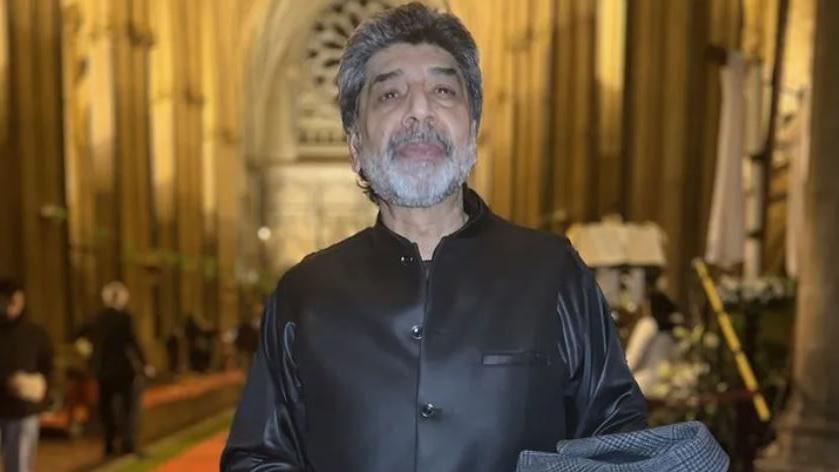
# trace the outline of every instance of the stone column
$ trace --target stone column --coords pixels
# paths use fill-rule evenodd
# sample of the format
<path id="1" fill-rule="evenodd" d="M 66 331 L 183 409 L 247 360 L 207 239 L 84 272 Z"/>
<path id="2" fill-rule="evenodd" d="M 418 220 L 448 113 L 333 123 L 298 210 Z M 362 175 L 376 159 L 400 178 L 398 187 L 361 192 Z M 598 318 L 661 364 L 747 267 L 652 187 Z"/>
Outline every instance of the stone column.
<path id="1" fill-rule="evenodd" d="M 596 149 L 597 184 L 595 189 L 597 197 L 595 200 L 597 216 L 620 212 L 622 205 L 623 156 L 624 126 L 624 95 L 626 64 L 627 3 L 623 0 L 600 0 L 597 5 L 595 49 L 596 97 L 597 104 L 596 115 L 597 128 L 596 133 L 597 140 Z"/>
<path id="2" fill-rule="evenodd" d="M 205 101 L 202 90 L 200 34 L 201 30 L 200 14 L 192 13 L 189 4 L 174 4 L 176 30 L 183 29 L 174 35 L 177 40 L 175 61 L 180 62 L 180 87 L 177 91 L 182 113 L 176 126 L 176 199 L 177 241 L 181 256 L 180 273 L 180 308 L 182 313 L 205 317 L 203 277 L 201 267 L 204 251 L 203 182 L 204 178 L 202 166 L 202 111 Z M 178 18 L 187 18 L 185 22 L 178 26 Z"/>
<path id="3" fill-rule="evenodd" d="M 11 95 L 10 32 L 8 26 L 8 5 L 6 0 L 0 0 L 0 156 L 10 156 L 12 152 L 12 145 L 10 133 Z M 21 238 L 18 231 L 1 231 L 0 236 L 0 277 L 20 277 L 20 268 Z M 4 180 L 4 185 L 0 187 L 0 227 L 9 228 L 18 225 L 19 217 L 18 186 L 16 178 Z M 18 163 L 11 159 L 0 159 L 0 175 L 7 176 L 16 176 L 18 172 Z M 12 181 L 7 185 L 7 180 Z"/>
<path id="4" fill-rule="evenodd" d="M 114 2 L 111 7 L 111 23 L 114 27 L 113 44 L 113 72 L 115 79 L 114 115 L 115 119 L 115 182 L 118 189 L 117 200 L 118 219 L 117 238 L 120 250 L 119 254 L 121 279 L 125 282 L 132 294 L 130 307 L 135 315 L 135 325 L 145 346 L 152 347 L 155 336 L 156 312 L 152 280 L 145 268 L 151 258 L 153 227 L 153 213 L 151 192 L 150 139 L 148 112 L 148 49 L 153 43 L 149 22 L 148 2 L 144 0 L 135 0 L 131 2 Z"/>
<path id="5" fill-rule="evenodd" d="M 701 174 L 701 131 L 708 123 L 705 110 L 700 108 L 708 97 L 702 72 L 706 65 L 705 48 L 711 38 L 709 16 L 725 18 L 725 13 L 712 14 L 709 2 L 653 0 L 635 0 L 628 2 L 627 27 L 625 154 L 626 158 L 622 166 L 622 211 L 627 221 L 653 221 L 659 224 L 667 235 L 666 254 L 667 261 L 666 270 L 671 294 L 684 301 L 689 262 L 698 251 L 697 227 L 704 215 L 699 215 L 697 197 L 707 176 Z"/>
<path id="6" fill-rule="evenodd" d="M 181 326 L 178 302 L 179 284 L 177 272 L 176 213 L 176 171 L 178 124 L 181 120 L 182 108 L 177 91 L 180 86 L 180 70 L 177 61 L 175 13 L 173 3 L 165 0 L 153 0 L 150 4 L 151 24 L 155 42 L 150 52 L 150 93 L 151 147 L 153 202 L 157 226 L 156 245 L 159 256 L 156 281 L 159 302 L 157 307 L 164 321 L 162 331 L 166 336 L 177 326 Z"/>
<path id="7" fill-rule="evenodd" d="M 778 439 L 757 466 L 760 471 L 816 471 L 839 470 L 839 375 L 839 358 L 836 341 L 839 336 L 839 315 L 835 312 L 839 306 L 839 246 L 835 243 L 839 232 L 839 167 L 839 89 L 839 58 L 832 40 L 839 32 L 839 3 L 834 0 L 820 0 L 817 9 L 813 73 L 811 147 L 807 186 L 805 192 L 805 211 L 803 227 L 789 229 L 801 231 L 801 264 L 793 358 L 793 393 L 789 403 L 777 423 Z"/>
<path id="8" fill-rule="evenodd" d="M 63 112 L 65 180 L 65 191 L 68 211 L 67 222 L 69 252 L 68 257 L 69 287 L 71 298 L 72 324 L 74 329 L 82 324 L 101 307 L 99 292 L 100 282 L 97 278 L 97 227 L 96 214 L 97 190 L 96 170 L 92 135 L 94 106 L 107 88 L 94 92 L 93 75 L 94 68 L 102 69 L 101 55 L 94 55 L 94 46 L 109 39 L 103 34 L 95 34 L 97 21 L 94 17 L 94 9 L 90 2 L 78 0 L 67 0 L 62 3 L 62 81 L 64 103 Z M 110 104 L 110 95 L 104 105 Z M 102 111 L 95 111 L 101 117 Z"/>
<path id="9" fill-rule="evenodd" d="M 571 0 L 561 0 L 557 2 L 554 26 L 554 44 L 550 82 L 551 90 L 551 113 L 546 117 L 548 140 L 546 152 L 549 160 L 545 174 L 548 181 L 546 208 L 548 215 L 548 228 L 560 232 L 567 223 L 592 220 L 596 198 L 589 198 L 595 194 L 595 150 L 596 136 L 593 131 L 596 126 L 596 56 L 597 52 L 596 29 L 596 17 L 597 9 L 594 2 Z"/>
<path id="10" fill-rule="evenodd" d="M 0 1 L 0 149 L 4 149 L 7 144 L 9 122 L 8 122 L 10 106 L 9 85 L 9 73 L 10 69 L 9 58 L 9 45 L 7 17 L 7 7 L 6 0 Z"/>
<path id="11" fill-rule="evenodd" d="M 236 250 L 242 175 L 244 171 L 244 163 L 240 155 L 238 111 L 243 76 L 228 73 L 232 70 L 239 70 L 244 60 L 240 55 L 240 32 L 243 27 L 243 9 L 241 5 L 221 0 L 208 3 L 202 14 L 202 88 L 205 99 L 203 127 L 203 150 L 205 221 L 205 237 L 209 243 L 207 249 L 213 263 L 210 267 L 205 267 L 206 284 L 205 297 L 207 308 L 215 310 L 213 314 L 221 331 L 232 328 L 238 323 L 238 301 L 235 275 L 236 267 Z"/>
<path id="12" fill-rule="evenodd" d="M 514 66 L 519 75 L 518 82 L 523 85 L 515 89 L 519 118 L 516 131 L 517 139 L 514 174 L 515 178 L 514 185 L 517 191 L 513 193 L 513 219 L 519 223 L 532 227 L 536 227 L 542 224 L 544 205 L 546 158 L 545 146 L 547 129 L 544 125 L 549 115 L 544 105 L 550 101 L 550 74 L 554 16 L 555 10 L 553 2 L 537 1 L 530 2 L 528 7 L 522 6 L 518 13 L 521 23 L 517 35 L 518 42 L 513 50 Z"/>
<path id="13" fill-rule="evenodd" d="M 9 36 L 10 86 L 9 90 L 11 127 L 9 139 L 11 151 L 0 160 L 6 161 L 0 169 L 12 173 L 2 175 L 2 185 L 11 187 L 11 191 L 1 191 L 0 195 L 13 199 L 12 214 L 0 220 L 13 225 L 3 230 L 20 235 L 10 241 L 17 252 L 10 258 L 16 266 L 9 274 L 20 278 L 29 294 L 28 311 L 33 320 L 45 326 L 55 341 L 63 340 L 68 333 L 67 321 L 68 301 L 66 264 L 67 250 L 62 143 L 62 103 L 60 73 L 60 14 L 58 1 L 12 0 L 5 3 Z M 4 206 L 0 211 L 9 211 Z"/>
<path id="14" fill-rule="evenodd" d="M 167 314 L 163 334 L 181 324 L 183 315 L 203 314 L 203 277 L 201 271 L 203 237 L 201 139 L 201 114 L 204 100 L 201 92 L 200 14 L 192 13 L 187 3 L 155 0 L 149 4 L 156 41 L 151 54 L 152 125 L 154 202 L 158 223 L 157 245 L 160 250 L 160 271 L 158 282 L 162 311 Z"/>

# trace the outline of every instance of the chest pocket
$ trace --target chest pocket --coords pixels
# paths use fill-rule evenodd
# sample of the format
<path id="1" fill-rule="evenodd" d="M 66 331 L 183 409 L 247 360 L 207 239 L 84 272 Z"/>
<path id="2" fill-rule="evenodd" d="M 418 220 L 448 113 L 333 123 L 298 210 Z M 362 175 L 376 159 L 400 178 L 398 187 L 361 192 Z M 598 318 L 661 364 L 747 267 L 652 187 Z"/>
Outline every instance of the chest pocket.
<path id="1" fill-rule="evenodd" d="M 487 366 L 547 366 L 551 364 L 550 357 L 544 353 L 537 351 L 508 351 L 504 352 L 485 352 L 482 356 L 482 365 Z"/>

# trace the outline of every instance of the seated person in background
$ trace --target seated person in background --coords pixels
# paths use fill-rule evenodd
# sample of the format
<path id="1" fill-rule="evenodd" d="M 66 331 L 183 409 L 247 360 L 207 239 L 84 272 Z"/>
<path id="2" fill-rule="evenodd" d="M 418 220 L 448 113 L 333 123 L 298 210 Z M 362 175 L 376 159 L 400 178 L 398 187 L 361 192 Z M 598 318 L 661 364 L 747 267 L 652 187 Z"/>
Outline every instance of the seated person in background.
<path id="1" fill-rule="evenodd" d="M 659 288 L 652 284 L 644 307 L 645 314 L 637 321 L 629 339 L 626 351 L 627 362 L 641 390 L 647 398 L 655 398 L 654 387 L 660 380 L 660 368 L 663 363 L 672 361 L 676 354 L 676 344 L 673 335 L 673 329 L 682 323 L 682 316 L 674 302 Z"/>

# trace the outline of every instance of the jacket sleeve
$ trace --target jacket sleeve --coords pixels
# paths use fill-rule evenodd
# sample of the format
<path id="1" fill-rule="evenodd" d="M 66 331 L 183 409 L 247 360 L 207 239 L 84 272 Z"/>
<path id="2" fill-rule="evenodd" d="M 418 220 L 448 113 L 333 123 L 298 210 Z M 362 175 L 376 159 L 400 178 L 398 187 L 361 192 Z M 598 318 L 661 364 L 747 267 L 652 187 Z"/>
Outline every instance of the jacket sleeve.
<path id="1" fill-rule="evenodd" d="M 136 331 L 133 319 L 133 316 L 127 315 L 125 319 L 126 326 L 125 327 L 128 344 L 128 349 L 130 349 L 131 353 L 139 364 L 136 368 L 142 369 L 147 363 L 145 354 L 143 349 L 139 342 Z"/>
<path id="2" fill-rule="evenodd" d="M 40 344 L 40 348 L 38 352 L 37 363 L 37 370 L 49 381 L 54 369 L 54 351 L 51 339 L 45 331 L 41 331 L 41 335 L 42 339 Z"/>
<path id="3" fill-rule="evenodd" d="M 292 354 L 296 324 L 288 319 L 289 312 L 281 285 L 268 302 L 262 321 L 260 345 L 250 371 L 221 460 L 221 471 L 278 471 L 299 472 L 311 470 L 306 461 L 300 427 L 305 423 L 302 396 L 302 386 Z"/>
<path id="4" fill-rule="evenodd" d="M 566 398 L 567 429 L 570 439 L 642 429 L 646 427 L 646 402 L 629 369 L 612 320 L 608 304 L 597 285 L 591 272 L 574 253 L 582 274 L 573 294 L 559 297 L 557 308 L 563 329 L 563 355 L 569 370 L 570 383 Z"/>

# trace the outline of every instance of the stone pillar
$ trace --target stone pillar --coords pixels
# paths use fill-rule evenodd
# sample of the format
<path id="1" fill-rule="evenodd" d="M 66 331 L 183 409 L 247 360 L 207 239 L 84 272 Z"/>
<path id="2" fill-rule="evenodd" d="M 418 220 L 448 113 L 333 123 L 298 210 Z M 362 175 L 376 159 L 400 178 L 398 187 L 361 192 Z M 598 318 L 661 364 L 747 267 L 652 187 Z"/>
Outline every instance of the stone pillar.
<path id="1" fill-rule="evenodd" d="M 180 256 L 180 308 L 182 313 L 204 317 L 203 278 L 201 267 L 204 253 L 203 182 L 204 178 L 202 166 L 202 111 L 205 101 L 202 91 L 200 34 L 202 25 L 198 14 L 191 14 L 190 6 L 185 3 L 177 3 L 173 5 L 175 13 L 175 29 L 182 29 L 173 36 L 177 38 L 175 62 L 180 62 L 180 89 L 176 90 L 182 113 L 176 126 L 176 197 L 177 237 Z M 187 18 L 185 22 L 178 24 L 179 18 Z"/>
<path id="2" fill-rule="evenodd" d="M 10 98 L 9 93 L 9 73 L 10 69 L 8 43 L 9 43 L 7 17 L 7 7 L 6 0 L 0 1 L 0 150 L 3 150 L 7 144 L 9 125 L 9 110 L 10 106 L 9 102 Z"/>
<path id="3" fill-rule="evenodd" d="M 12 151 L 10 136 L 11 90 L 10 37 L 7 0 L 0 0 L 0 155 L 5 156 L 0 161 L 0 175 L 7 176 L 18 175 L 18 166 L 16 160 L 4 158 L 11 155 Z M 20 277 L 19 272 L 20 268 L 21 240 L 19 232 L 15 231 L 1 231 L 0 236 L 0 277 Z M 10 228 L 16 226 L 19 220 L 18 183 L 13 179 L 8 179 L 13 181 L 7 184 L 4 179 L 4 185 L 0 186 L 0 228 Z"/>
<path id="4" fill-rule="evenodd" d="M 85 13 L 92 24 L 90 34 L 90 51 L 86 60 L 90 78 L 91 104 L 89 112 L 89 124 L 82 124 L 85 133 L 90 132 L 90 158 L 85 160 L 90 174 L 89 191 L 93 193 L 93 230 L 92 247 L 97 281 L 92 291 L 95 295 L 92 303 L 97 309 L 101 307 L 99 292 L 103 284 L 120 277 L 116 203 L 117 197 L 115 155 L 116 125 L 116 104 L 114 64 L 114 29 L 110 3 L 102 0 L 96 0 L 85 5 Z M 75 235 L 76 219 L 75 210 L 70 224 Z M 75 168 L 75 159 L 71 157 L 71 163 Z M 80 226 L 90 222 L 79 222 Z"/>
<path id="5" fill-rule="evenodd" d="M 697 226 L 704 215 L 700 215 L 697 196 L 707 176 L 701 174 L 702 144 L 700 132 L 708 125 L 707 110 L 702 109 L 707 94 L 703 72 L 705 65 L 705 48 L 710 38 L 709 18 L 725 17 L 724 13 L 714 15 L 709 2 L 653 0 L 634 0 L 627 3 L 627 63 L 625 150 L 626 160 L 623 164 L 622 203 L 623 216 L 629 221 L 653 221 L 659 224 L 667 236 L 666 253 L 667 261 L 666 270 L 671 294 L 681 300 L 685 299 L 686 276 L 689 272 L 689 261 L 698 251 Z"/>
<path id="6" fill-rule="evenodd" d="M 204 100 L 201 89 L 200 14 L 191 14 L 187 3 L 155 0 L 149 4 L 156 41 L 151 54 L 152 121 L 154 204 L 159 224 L 157 245 L 160 250 L 158 286 L 162 311 L 169 314 L 162 329 L 163 335 L 183 322 L 182 316 L 203 314 L 203 278 L 202 271 L 204 232 L 203 224 L 201 114 Z"/>
<path id="7" fill-rule="evenodd" d="M 523 6 L 514 13 L 519 20 L 519 28 L 516 34 L 517 41 L 512 51 L 515 70 L 519 71 L 518 83 L 523 86 L 515 88 L 518 118 L 516 125 L 516 153 L 513 157 L 514 161 L 514 188 L 518 190 L 513 193 L 513 219 L 519 223 L 532 227 L 539 226 L 543 223 L 546 158 L 545 146 L 547 129 L 543 124 L 549 115 L 544 105 L 550 101 L 550 74 L 554 16 L 555 11 L 553 2 L 537 0 L 530 2 L 527 8 Z"/>
<path id="8" fill-rule="evenodd" d="M 597 157 L 596 214 L 601 215 L 619 213 L 622 208 L 623 183 L 624 99 L 626 60 L 626 29 L 627 3 L 623 0 L 599 0 L 597 7 L 595 48 L 596 84 Z"/>
<path id="9" fill-rule="evenodd" d="M 62 103 L 60 73 L 60 14 L 58 1 L 12 0 L 5 3 L 9 36 L 10 105 L 11 129 L 9 136 L 10 152 L 0 158 L 4 162 L 0 170 L 12 172 L 2 175 L 2 184 L 12 189 L 0 191 L 0 195 L 14 200 L 11 217 L 0 218 L 0 222 L 11 225 L 3 230 L 20 235 L 10 241 L 17 252 L 9 258 L 14 265 L 8 274 L 20 278 L 29 294 L 28 309 L 31 318 L 46 327 L 56 343 L 68 336 L 67 316 L 68 298 L 66 264 L 67 256 L 66 217 L 64 191 L 64 165 L 62 153 Z"/>
<path id="10" fill-rule="evenodd" d="M 552 76 L 555 21 L 558 6 L 564 3 L 568 7 L 579 0 L 563 0 L 559 2 L 536 0 L 513 2 L 502 0 L 453 0 L 450 4 L 452 11 L 462 19 L 473 34 L 481 52 L 481 61 L 484 74 L 484 111 L 479 139 L 479 163 L 471 181 L 472 185 L 482 193 L 496 212 L 518 223 L 535 227 L 545 223 L 545 210 L 549 200 L 546 196 L 548 181 L 550 156 L 546 145 L 551 131 L 549 126 L 550 108 L 544 105 L 551 102 L 554 88 Z"/>
<path id="11" fill-rule="evenodd" d="M 177 125 L 180 121 L 182 110 L 177 91 L 180 86 L 180 69 L 177 61 L 175 14 L 172 1 L 154 0 L 150 4 L 151 24 L 155 42 L 150 52 L 150 89 L 151 147 L 153 202 L 157 225 L 156 244 L 158 252 L 156 287 L 159 302 L 158 309 L 164 322 L 162 330 L 166 336 L 174 327 L 182 325 L 178 304 L 179 283 L 177 274 L 176 211 L 176 191 Z"/>
<path id="12" fill-rule="evenodd" d="M 487 54 L 486 75 L 485 95 L 490 96 L 494 106 L 491 112 L 482 119 L 482 128 L 485 132 L 488 127 L 494 126 L 493 132 L 485 135 L 490 142 L 492 171 L 490 204 L 497 213 L 509 217 L 512 213 L 512 183 L 513 163 L 512 156 L 514 137 L 515 100 L 504 85 L 513 80 L 515 72 L 509 59 L 511 42 L 515 32 L 512 21 L 499 22 L 497 34 L 490 37 L 489 43 L 495 52 Z M 511 18 L 513 9 L 519 5 L 501 0 L 494 0 L 491 5 L 498 18 Z"/>
<path id="13" fill-rule="evenodd" d="M 150 149 L 148 109 L 148 47 L 152 45 L 147 0 L 135 0 L 129 3 L 114 2 L 111 7 L 111 15 L 114 32 L 112 39 L 115 86 L 114 112 L 115 116 L 115 182 L 118 189 L 117 199 L 118 221 L 117 238 L 120 250 L 119 254 L 121 279 L 125 282 L 132 294 L 130 307 L 135 316 L 135 324 L 145 346 L 152 346 L 156 336 L 157 316 L 154 300 L 152 280 L 145 269 L 152 249 L 153 215 L 149 158 Z"/>
<path id="14" fill-rule="evenodd" d="M 208 243 L 209 265 L 205 267 L 206 287 L 205 294 L 206 306 L 214 311 L 213 316 L 220 331 L 234 327 L 238 321 L 238 301 L 235 275 L 240 186 L 244 165 L 239 155 L 240 148 L 237 117 L 241 86 L 241 75 L 229 74 L 229 70 L 236 70 L 244 60 L 239 54 L 239 35 L 243 21 L 242 7 L 234 3 L 222 1 L 209 2 L 202 12 L 202 88 L 205 99 L 203 127 L 203 146 L 205 233 Z"/>
<path id="15" fill-rule="evenodd" d="M 67 0 L 62 3 L 62 81 L 64 101 L 63 118 L 64 136 L 65 188 L 68 211 L 67 219 L 69 254 L 68 260 L 69 288 L 72 298 L 72 323 L 75 328 L 83 323 L 101 307 L 99 292 L 100 282 L 97 278 L 97 249 L 96 192 L 97 186 L 91 130 L 93 126 L 91 118 L 95 99 L 107 94 L 93 92 L 93 69 L 102 67 L 98 62 L 99 56 L 94 56 L 93 49 L 95 42 L 107 41 L 105 34 L 94 36 L 96 23 L 90 3 L 76 0 Z M 111 103 L 109 97 L 105 104 Z"/>
<path id="16" fill-rule="evenodd" d="M 839 2 L 832 0 L 820 0 L 817 9 L 813 72 L 811 146 L 805 201 L 804 223 L 801 232 L 801 264 L 793 358 L 793 392 L 789 404 L 777 422 L 778 439 L 758 464 L 758 469 L 766 471 L 816 471 L 839 470 L 839 375 L 839 357 L 835 340 L 839 335 L 839 317 L 836 312 L 839 302 L 839 246 L 835 243 L 839 232 L 839 167 L 839 89 L 839 58 L 832 40 L 839 32 Z"/>
<path id="17" fill-rule="evenodd" d="M 546 118 L 548 138 L 546 153 L 549 157 L 546 174 L 548 180 L 546 208 L 548 215 L 547 227 L 555 231 L 561 231 L 568 222 L 586 221 L 593 218 L 596 198 L 589 198 L 595 195 L 595 161 L 596 93 L 595 60 L 597 51 L 596 36 L 596 9 L 595 2 L 572 0 L 559 0 L 554 25 L 554 45 L 551 78 L 551 97 L 552 111 Z"/>

